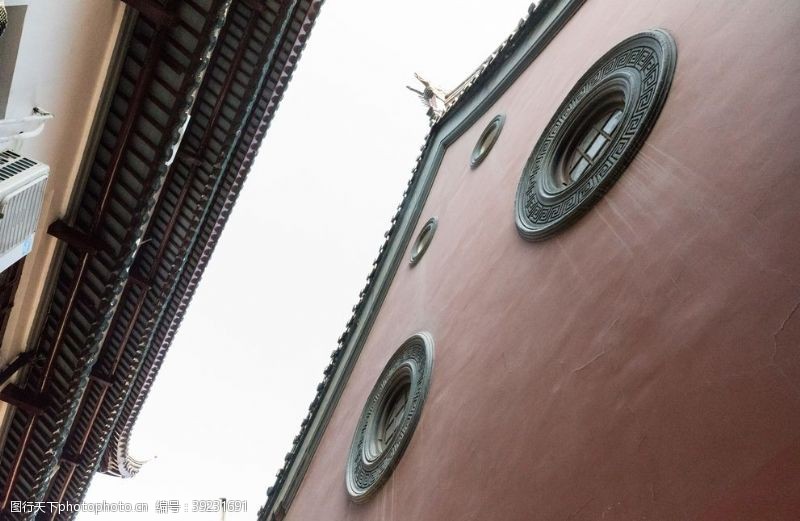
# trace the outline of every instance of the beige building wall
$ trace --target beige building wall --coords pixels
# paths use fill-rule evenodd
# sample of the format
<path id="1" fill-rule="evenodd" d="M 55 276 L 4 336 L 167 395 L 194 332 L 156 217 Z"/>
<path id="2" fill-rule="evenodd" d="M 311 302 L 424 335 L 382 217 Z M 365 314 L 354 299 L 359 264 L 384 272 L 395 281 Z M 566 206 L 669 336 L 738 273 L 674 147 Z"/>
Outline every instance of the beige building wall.
<path id="1" fill-rule="evenodd" d="M 50 166 L 51 171 L 32 252 L 27 257 L 0 351 L 0 367 L 29 347 L 31 332 L 58 241 L 46 234 L 47 227 L 66 213 L 100 99 L 126 6 L 118 0 L 6 0 L 6 7 L 26 5 L 27 9 L 5 117 L 9 119 L 29 116 L 34 106 L 50 112 L 56 116 L 47 123 L 42 135 L 24 141 L 16 150 L 21 154 Z M 7 405 L 0 401 L 0 418 L 6 419 Z"/>

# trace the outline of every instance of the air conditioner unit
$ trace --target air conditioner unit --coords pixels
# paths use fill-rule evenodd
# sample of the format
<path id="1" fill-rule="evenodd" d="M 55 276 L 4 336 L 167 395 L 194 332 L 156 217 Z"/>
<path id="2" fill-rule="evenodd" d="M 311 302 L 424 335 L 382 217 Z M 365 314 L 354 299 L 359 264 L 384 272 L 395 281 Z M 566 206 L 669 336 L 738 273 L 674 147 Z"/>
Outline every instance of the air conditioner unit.
<path id="1" fill-rule="evenodd" d="M 5 270 L 31 251 L 44 196 L 46 183 L 49 173 L 49 166 L 21 156 L 10 150 L 0 152 L 0 272 Z"/>

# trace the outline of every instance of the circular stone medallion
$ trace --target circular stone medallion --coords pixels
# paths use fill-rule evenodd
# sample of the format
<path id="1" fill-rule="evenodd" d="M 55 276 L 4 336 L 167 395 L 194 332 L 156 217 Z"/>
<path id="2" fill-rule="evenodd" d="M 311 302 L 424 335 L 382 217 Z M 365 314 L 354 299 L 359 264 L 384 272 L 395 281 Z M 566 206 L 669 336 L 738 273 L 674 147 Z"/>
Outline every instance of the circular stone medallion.
<path id="1" fill-rule="evenodd" d="M 524 238 L 535 241 L 545 239 L 573 222 L 591 207 L 614 183 L 634 157 L 649 133 L 666 99 L 674 72 L 677 54 L 674 40 L 667 32 L 654 30 L 632 36 L 611 49 L 584 74 L 565 99 L 537 142 L 521 176 L 516 197 L 516 223 L 519 232 Z"/>
<path id="2" fill-rule="evenodd" d="M 411 337 L 403 343 L 388 362 L 371 392 L 360 417 L 349 452 L 346 473 L 346 488 L 351 499 L 356 502 L 363 502 L 373 495 L 389 477 L 404 451 L 419 420 L 430 383 L 433 360 L 433 340 L 429 333 L 421 332 Z"/>

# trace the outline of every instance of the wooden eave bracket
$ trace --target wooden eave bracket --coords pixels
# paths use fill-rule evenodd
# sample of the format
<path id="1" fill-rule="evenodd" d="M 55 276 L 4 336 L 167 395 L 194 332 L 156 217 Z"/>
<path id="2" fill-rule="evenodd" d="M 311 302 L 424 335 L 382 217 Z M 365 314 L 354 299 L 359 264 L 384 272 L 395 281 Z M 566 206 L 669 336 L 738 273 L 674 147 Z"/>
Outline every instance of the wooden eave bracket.
<path id="1" fill-rule="evenodd" d="M 51 224 L 47 229 L 47 233 L 52 236 L 85 253 L 94 254 L 104 249 L 104 245 L 101 240 L 84 232 L 78 230 L 59 219 Z"/>
<path id="2" fill-rule="evenodd" d="M 159 26 L 175 26 L 177 19 L 176 14 L 168 10 L 155 0 L 121 0 L 126 4 Z"/>
<path id="3" fill-rule="evenodd" d="M 0 392 L 0 401 L 3 401 L 31 415 L 40 415 L 49 405 L 49 401 L 44 394 L 22 388 L 17 385 L 12 383 L 5 386 Z"/>
<path id="4" fill-rule="evenodd" d="M 6 382 L 18 371 L 30 363 L 36 358 L 31 351 L 26 351 L 21 353 L 15 358 L 10 363 L 0 370 L 0 386 Z"/>

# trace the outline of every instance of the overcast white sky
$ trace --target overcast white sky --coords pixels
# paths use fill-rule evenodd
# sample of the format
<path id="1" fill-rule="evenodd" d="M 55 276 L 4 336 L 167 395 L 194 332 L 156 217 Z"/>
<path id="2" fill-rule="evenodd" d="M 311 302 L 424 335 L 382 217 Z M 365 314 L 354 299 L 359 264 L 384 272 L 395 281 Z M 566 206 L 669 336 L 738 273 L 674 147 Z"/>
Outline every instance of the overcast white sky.
<path id="1" fill-rule="evenodd" d="M 81 514 L 78 520 L 101 519 L 220 519 L 219 514 L 188 513 L 157 516 L 152 511 L 157 499 L 177 499 L 191 506 L 191 500 L 226 498 L 247 500 L 248 512 L 228 515 L 227 520 L 254 519 L 304 417 L 373 262 L 407 182 L 429 127 L 424 107 L 405 86 L 414 84 L 414 71 L 446 89 L 457 85 L 512 31 L 527 9 L 529 0 L 408 0 L 403 3 L 369 0 L 327 0 L 309 42 L 247 182 L 135 428 L 132 448 L 136 458 L 153 458 L 132 481 L 96 475 L 86 501 L 144 501 L 150 504 L 150 514 Z M 330 469 L 343 476 L 344 469 Z"/>

